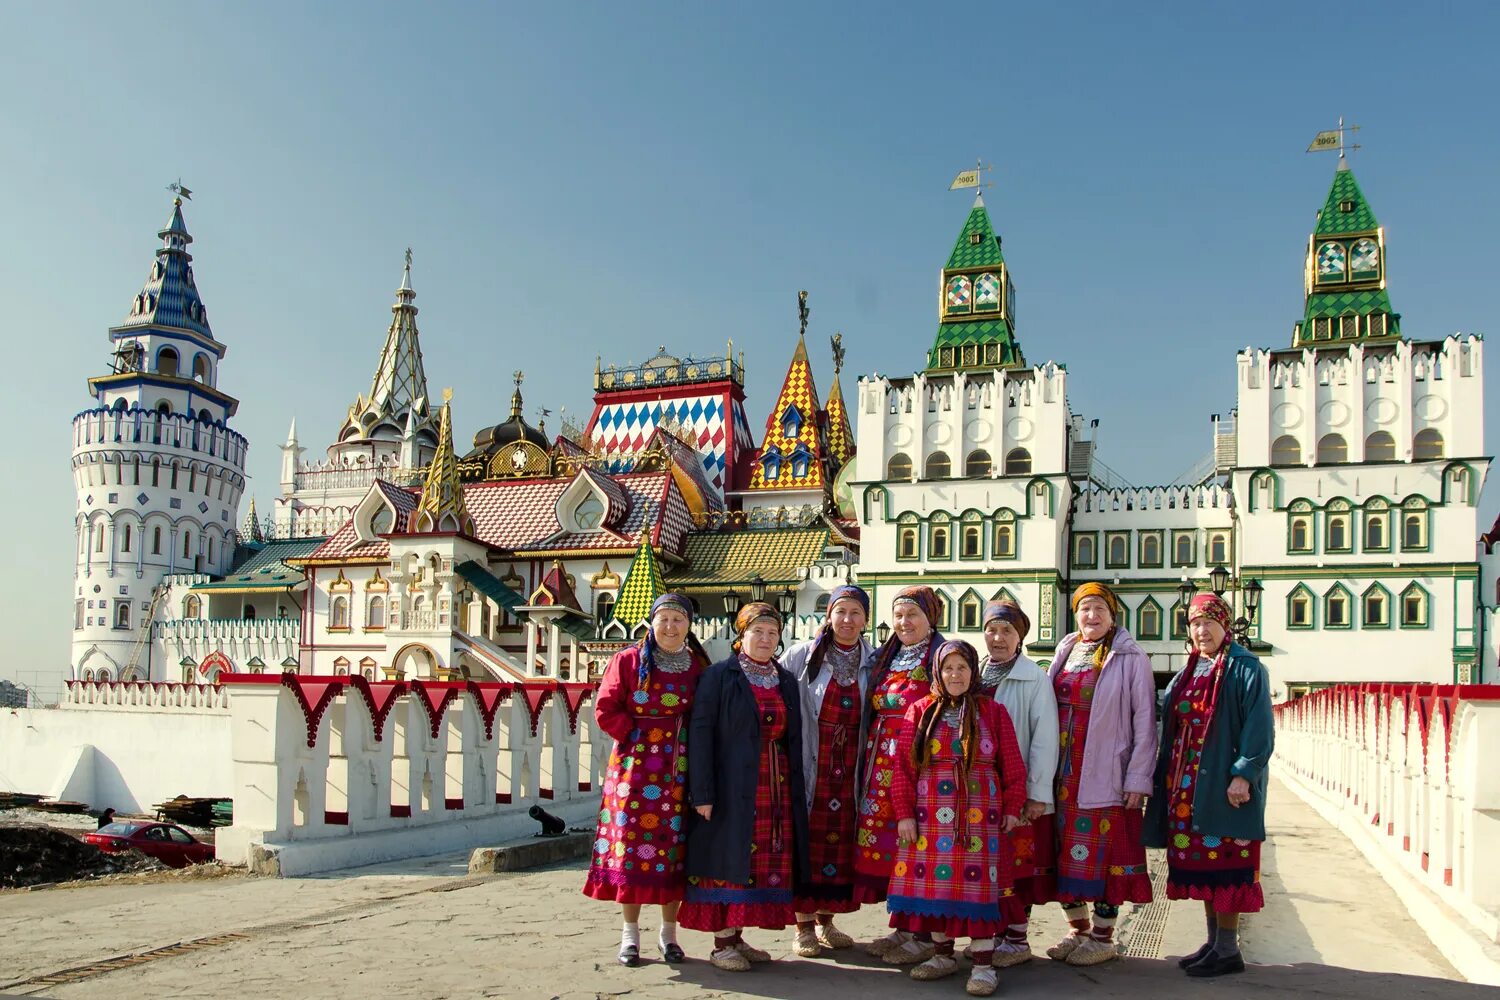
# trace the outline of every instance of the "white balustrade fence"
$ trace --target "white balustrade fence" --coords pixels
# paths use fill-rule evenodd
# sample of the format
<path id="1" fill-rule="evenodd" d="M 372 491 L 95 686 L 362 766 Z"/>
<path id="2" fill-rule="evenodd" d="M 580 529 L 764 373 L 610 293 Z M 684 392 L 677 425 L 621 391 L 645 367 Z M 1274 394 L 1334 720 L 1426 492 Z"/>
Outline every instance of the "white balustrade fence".
<path id="1" fill-rule="evenodd" d="M 493 842 L 501 820 L 522 819 L 532 803 L 575 817 L 591 813 L 613 741 L 597 731 L 591 708 L 593 686 L 541 680 L 516 683 L 432 682 L 367 682 L 362 678 L 283 675 L 227 675 L 222 682 L 233 692 L 234 824 L 217 836 L 219 860 L 283 874 L 296 874 Z"/>
<path id="2" fill-rule="evenodd" d="M 1500 941 L 1500 785 L 1492 768 L 1500 756 L 1500 685 L 1367 684 L 1338 686 L 1277 706 L 1275 769 L 1386 872 L 1396 869 L 1431 891 L 1487 942 Z M 1463 970 L 1462 958 L 1444 950 Z"/>

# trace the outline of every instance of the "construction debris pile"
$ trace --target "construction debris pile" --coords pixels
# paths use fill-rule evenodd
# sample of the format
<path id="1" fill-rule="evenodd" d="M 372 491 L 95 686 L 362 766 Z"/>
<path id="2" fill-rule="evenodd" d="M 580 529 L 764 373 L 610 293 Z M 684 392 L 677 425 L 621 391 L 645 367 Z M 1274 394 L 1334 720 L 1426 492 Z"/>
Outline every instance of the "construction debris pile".
<path id="1" fill-rule="evenodd" d="M 0 826 L 0 888 L 16 888 L 93 878 L 126 872 L 165 871 L 168 866 L 135 850 L 108 854 L 64 832 L 38 825 Z"/>

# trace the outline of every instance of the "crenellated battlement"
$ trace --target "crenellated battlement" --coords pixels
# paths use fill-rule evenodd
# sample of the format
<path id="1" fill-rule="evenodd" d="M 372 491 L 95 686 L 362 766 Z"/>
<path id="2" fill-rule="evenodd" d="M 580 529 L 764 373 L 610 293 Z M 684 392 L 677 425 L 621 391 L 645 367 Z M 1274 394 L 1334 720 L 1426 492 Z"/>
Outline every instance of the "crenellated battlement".
<path id="1" fill-rule="evenodd" d="M 1144 511 L 1197 510 L 1230 510 L 1234 505 L 1231 489 L 1218 485 L 1199 486 L 1166 486 L 1108 489 L 1086 489 L 1079 493 L 1076 500 L 1076 511 L 1090 513 Z"/>
<path id="2" fill-rule="evenodd" d="M 248 443 L 242 435 L 222 425 L 187 414 L 167 414 L 132 406 L 126 409 L 100 407 L 78 413 L 73 420 L 74 453 L 129 450 L 132 444 L 155 453 L 177 452 L 216 459 L 239 470 L 243 470 Z"/>

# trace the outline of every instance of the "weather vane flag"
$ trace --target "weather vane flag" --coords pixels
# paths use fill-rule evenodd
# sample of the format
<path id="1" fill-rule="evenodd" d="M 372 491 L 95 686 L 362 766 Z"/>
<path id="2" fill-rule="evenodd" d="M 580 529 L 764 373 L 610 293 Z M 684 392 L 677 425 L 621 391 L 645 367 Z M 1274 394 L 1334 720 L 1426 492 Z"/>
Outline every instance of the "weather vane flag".
<path id="1" fill-rule="evenodd" d="M 959 172 L 951 184 L 949 190 L 956 190 L 968 188 L 976 189 L 993 186 L 982 181 L 982 171 L 993 170 L 992 166 L 983 165 L 981 161 L 977 161 L 975 168 Z"/>
<path id="2" fill-rule="evenodd" d="M 1361 148 L 1359 144 L 1350 142 L 1346 146 L 1345 139 L 1345 133 L 1356 133 L 1359 129 L 1358 125 L 1346 126 L 1341 115 L 1336 129 L 1319 131 L 1308 148 L 1307 152 L 1327 151 L 1338 150 L 1341 160 L 1347 150 L 1355 150 Z"/>

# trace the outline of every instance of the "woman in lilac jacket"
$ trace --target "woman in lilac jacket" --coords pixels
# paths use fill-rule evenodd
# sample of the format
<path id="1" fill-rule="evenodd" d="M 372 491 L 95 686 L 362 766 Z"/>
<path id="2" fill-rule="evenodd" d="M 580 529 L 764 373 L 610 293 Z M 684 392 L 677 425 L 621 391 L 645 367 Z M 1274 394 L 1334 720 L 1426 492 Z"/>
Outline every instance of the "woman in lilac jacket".
<path id="1" fill-rule="evenodd" d="M 1073 931 L 1047 954 L 1074 965 L 1092 965 L 1120 957 L 1112 937 L 1119 907 L 1124 902 L 1145 903 L 1153 898 L 1142 840 L 1142 806 L 1151 789 L 1158 744 L 1153 676 L 1149 658 L 1125 629 L 1116 624 L 1120 608 L 1114 594 L 1101 583 L 1085 583 L 1073 593 L 1072 606 L 1078 629 L 1060 642 L 1050 670 L 1058 707 L 1060 756 L 1055 782 L 1056 881 L 1050 896 L 1061 903 Z M 1094 903 L 1092 925 L 1086 905 Z"/>

